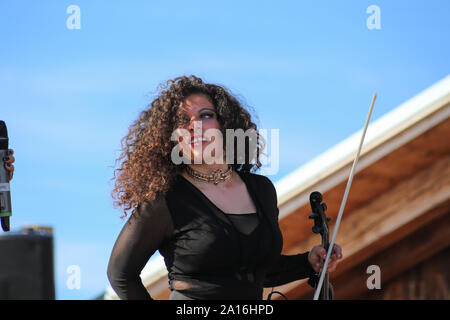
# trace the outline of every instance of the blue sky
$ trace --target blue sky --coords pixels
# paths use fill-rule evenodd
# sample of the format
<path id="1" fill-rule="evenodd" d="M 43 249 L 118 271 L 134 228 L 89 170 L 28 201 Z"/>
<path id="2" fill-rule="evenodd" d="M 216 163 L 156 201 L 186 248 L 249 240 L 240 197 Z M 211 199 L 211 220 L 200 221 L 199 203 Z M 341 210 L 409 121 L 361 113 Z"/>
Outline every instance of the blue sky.
<path id="1" fill-rule="evenodd" d="M 7 123 L 11 147 L 15 150 L 16 170 L 11 186 L 13 206 L 12 228 L 17 229 L 26 224 L 50 225 L 54 227 L 56 295 L 58 299 L 90 299 L 102 292 L 107 285 L 106 267 L 111 249 L 123 223 L 120 219 L 121 212 L 113 207 L 110 195 L 114 161 L 119 154 L 120 140 L 127 132 L 128 127 L 148 104 L 159 83 L 176 76 L 194 74 L 209 82 L 224 85 L 255 110 L 260 128 L 280 130 L 280 170 L 269 178 L 274 182 L 360 129 L 364 122 L 373 92 L 379 93 L 372 119 L 373 121 L 450 73 L 450 41 L 449 1 L 261 1 L 19 1 L 4 0 L 0 4 L 0 119 Z M 66 8 L 74 3 L 81 9 L 81 29 L 68 30 Z M 65 285 L 69 275 L 66 271 L 70 265 L 78 265 L 81 271 L 81 288 L 71 290 Z M 381 29 L 369 30 L 366 25 L 369 15 L 366 10 L 371 4 L 380 7 Z"/>

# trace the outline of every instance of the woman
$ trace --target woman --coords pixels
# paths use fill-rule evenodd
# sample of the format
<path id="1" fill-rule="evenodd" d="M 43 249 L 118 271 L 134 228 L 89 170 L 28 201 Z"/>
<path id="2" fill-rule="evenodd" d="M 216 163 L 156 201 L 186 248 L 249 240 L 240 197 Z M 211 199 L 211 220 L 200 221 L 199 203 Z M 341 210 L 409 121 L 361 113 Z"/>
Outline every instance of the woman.
<path id="1" fill-rule="evenodd" d="M 263 287 L 272 287 L 315 275 L 321 268 L 326 252 L 321 246 L 316 246 L 309 252 L 289 256 L 281 255 L 282 238 L 278 223 L 278 214 L 276 190 L 268 177 L 249 172 L 260 167 L 259 155 L 263 149 L 260 135 L 251 135 L 245 144 L 244 154 L 233 144 L 231 150 L 227 141 L 226 129 L 256 132 L 256 126 L 240 102 L 221 86 L 204 83 L 200 78 L 183 76 L 168 81 L 149 108 L 142 112 L 122 141 L 123 151 L 118 160 L 123 160 L 121 167 L 114 172 L 115 184 L 112 194 L 117 205 L 133 212 L 118 236 L 110 257 L 107 274 L 112 287 L 121 299 L 151 299 L 140 278 L 140 273 L 150 257 L 158 250 L 164 258 L 168 274 L 172 299 L 262 299 Z M 337 260 L 342 257 L 341 248 L 336 244 L 329 265 L 330 272 L 336 268 Z M 179 162 L 180 155 L 185 162 Z"/>

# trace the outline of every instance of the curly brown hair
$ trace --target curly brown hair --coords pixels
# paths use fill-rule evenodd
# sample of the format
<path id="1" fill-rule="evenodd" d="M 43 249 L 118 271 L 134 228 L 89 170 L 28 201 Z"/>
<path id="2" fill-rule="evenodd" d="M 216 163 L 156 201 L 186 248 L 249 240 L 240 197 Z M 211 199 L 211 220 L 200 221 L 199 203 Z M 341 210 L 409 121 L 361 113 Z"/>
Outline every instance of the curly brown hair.
<path id="1" fill-rule="evenodd" d="M 144 201 L 152 201 L 169 190 L 178 174 L 184 170 L 186 164 L 182 163 L 176 166 L 171 159 L 171 153 L 177 142 L 170 139 L 174 130 L 182 125 L 187 119 L 182 107 L 185 99 L 192 94 L 205 94 L 214 106 L 224 139 L 226 135 L 226 129 L 252 129 L 257 130 L 257 126 L 252 120 L 249 111 L 243 107 L 243 103 L 230 93 L 225 87 L 214 84 L 205 83 L 201 78 L 191 75 L 177 77 L 159 85 L 160 92 L 147 108 L 141 112 L 137 120 L 129 127 L 128 134 L 121 139 L 121 154 L 114 164 L 122 160 L 120 168 L 114 170 L 115 185 L 111 193 L 114 200 L 113 204 L 115 208 L 121 206 L 124 213 L 123 218 L 127 216 L 127 211 L 135 208 Z M 254 172 L 261 167 L 259 156 L 263 153 L 265 141 L 256 130 L 256 154 L 249 155 L 246 151 L 245 161 L 237 161 L 237 152 L 234 153 L 234 163 L 230 164 L 236 171 Z M 244 148 L 248 148 L 248 139 L 246 139 Z"/>

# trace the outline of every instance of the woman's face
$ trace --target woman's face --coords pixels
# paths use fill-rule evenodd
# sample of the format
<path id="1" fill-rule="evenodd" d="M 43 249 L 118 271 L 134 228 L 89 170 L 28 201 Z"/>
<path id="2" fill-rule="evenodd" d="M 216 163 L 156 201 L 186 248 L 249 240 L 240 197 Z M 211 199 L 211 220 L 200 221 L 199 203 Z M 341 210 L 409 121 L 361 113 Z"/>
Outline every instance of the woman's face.
<path id="1" fill-rule="evenodd" d="M 210 163 L 217 153 L 222 152 L 223 147 L 222 144 L 223 140 L 221 134 L 219 135 L 221 127 L 217 119 L 217 115 L 214 106 L 206 95 L 202 94 L 192 94 L 186 98 L 182 107 L 184 112 L 187 117 L 187 122 L 179 128 L 186 129 L 189 133 L 186 143 L 180 143 L 180 145 L 183 155 L 190 154 L 190 163 L 197 163 L 197 159 L 201 160 L 201 163 Z M 221 153 L 216 155 L 223 161 L 223 155 Z M 208 158 L 210 162 L 206 162 Z"/>

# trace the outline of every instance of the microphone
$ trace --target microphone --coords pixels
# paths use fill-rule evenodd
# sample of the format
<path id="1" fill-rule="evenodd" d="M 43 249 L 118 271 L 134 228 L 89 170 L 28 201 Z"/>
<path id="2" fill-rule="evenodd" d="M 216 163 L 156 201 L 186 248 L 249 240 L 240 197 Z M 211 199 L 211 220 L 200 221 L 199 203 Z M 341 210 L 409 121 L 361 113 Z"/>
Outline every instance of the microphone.
<path id="1" fill-rule="evenodd" d="M 0 167 L 0 216 L 2 229 L 6 232 L 10 230 L 10 217 L 12 214 L 11 200 L 9 178 L 9 174 L 3 164 Z M 0 120 L 0 159 L 8 155 L 8 140 L 7 128 L 5 122 Z"/>

